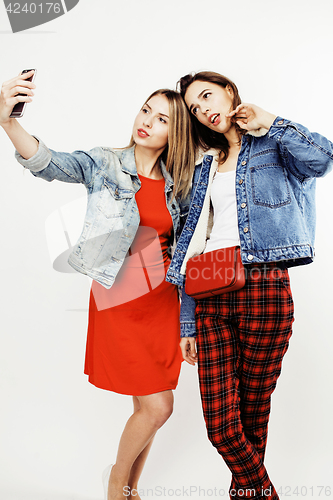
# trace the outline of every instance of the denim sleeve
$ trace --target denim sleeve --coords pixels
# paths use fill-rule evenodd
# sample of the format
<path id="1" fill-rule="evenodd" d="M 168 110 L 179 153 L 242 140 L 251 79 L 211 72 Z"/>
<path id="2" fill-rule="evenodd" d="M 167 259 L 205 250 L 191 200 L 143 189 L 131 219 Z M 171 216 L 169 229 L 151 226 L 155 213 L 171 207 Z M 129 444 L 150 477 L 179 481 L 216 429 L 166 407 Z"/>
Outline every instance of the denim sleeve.
<path id="1" fill-rule="evenodd" d="M 102 148 L 95 148 L 88 152 L 82 151 L 76 151 L 72 153 L 58 152 L 49 149 L 41 140 L 36 137 L 39 142 L 38 151 L 34 156 L 27 160 L 16 151 L 15 156 L 18 162 L 26 168 L 30 170 L 33 175 L 48 181 L 57 180 L 64 182 L 75 183 L 81 183 L 86 185 L 90 184 L 96 171 L 104 161 L 104 153 Z"/>
<path id="2" fill-rule="evenodd" d="M 176 235 L 176 241 L 178 241 L 180 235 L 186 222 L 187 217 L 188 215 L 191 197 L 191 189 L 185 199 L 178 200 L 179 205 L 180 209 L 180 223 L 179 223 Z"/>
<path id="3" fill-rule="evenodd" d="M 185 293 L 184 286 L 181 289 L 181 304 L 180 319 L 181 333 L 181 337 L 196 337 L 195 318 L 195 308 L 196 306 L 195 299 L 189 296 Z"/>
<path id="4" fill-rule="evenodd" d="M 281 148 L 281 152 L 286 161 L 287 167 L 298 177 L 307 178 L 324 176 L 332 169 L 333 161 L 333 143 L 318 133 L 311 133 L 308 129 L 301 125 L 278 116 L 273 123 L 267 135 L 278 142 Z"/>

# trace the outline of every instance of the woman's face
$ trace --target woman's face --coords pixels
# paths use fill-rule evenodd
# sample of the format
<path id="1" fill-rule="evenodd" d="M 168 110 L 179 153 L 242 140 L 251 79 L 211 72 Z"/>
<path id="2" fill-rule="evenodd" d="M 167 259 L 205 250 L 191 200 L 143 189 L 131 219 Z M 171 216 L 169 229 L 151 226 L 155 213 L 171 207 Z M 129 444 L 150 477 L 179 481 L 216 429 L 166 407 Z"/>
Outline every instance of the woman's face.
<path id="1" fill-rule="evenodd" d="M 155 95 L 144 105 L 138 114 L 134 122 L 133 133 L 134 142 L 138 145 L 156 151 L 164 150 L 168 142 L 169 110 L 169 102 L 165 95 Z"/>
<path id="2" fill-rule="evenodd" d="M 188 88 L 185 94 L 185 101 L 191 113 L 197 118 L 200 123 L 217 132 L 225 134 L 233 125 L 230 119 L 224 116 L 233 109 L 233 90 L 228 86 L 225 88 L 215 83 L 199 81 L 194 81 Z"/>

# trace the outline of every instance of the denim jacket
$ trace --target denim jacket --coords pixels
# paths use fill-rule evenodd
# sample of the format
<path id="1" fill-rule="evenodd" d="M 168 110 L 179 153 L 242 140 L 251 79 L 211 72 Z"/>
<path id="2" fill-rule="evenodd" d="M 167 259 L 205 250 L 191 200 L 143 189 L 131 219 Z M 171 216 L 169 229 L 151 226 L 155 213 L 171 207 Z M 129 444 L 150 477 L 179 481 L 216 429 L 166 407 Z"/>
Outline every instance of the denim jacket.
<path id="1" fill-rule="evenodd" d="M 30 160 L 25 159 L 16 152 L 16 158 L 22 165 L 30 170 L 34 176 L 50 181 L 56 179 L 60 181 L 84 184 L 87 190 L 88 198 L 87 209 L 83 228 L 80 238 L 73 248 L 68 260 L 69 264 L 76 270 L 91 277 L 106 288 L 111 287 L 132 243 L 140 223 L 140 218 L 135 196 L 141 185 L 137 172 L 133 147 L 121 150 L 114 150 L 110 148 L 97 147 L 89 151 L 76 151 L 71 154 L 49 150 L 41 140 L 37 152 Z M 165 192 L 167 207 L 172 218 L 175 236 L 180 229 L 180 207 L 172 193 L 173 181 L 161 160 L 162 173 L 165 179 Z"/>
<path id="2" fill-rule="evenodd" d="M 314 255 L 315 217 L 315 193 L 316 177 L 322 177 L 331 170 L 333 163 L 333 143 L 317 133 L 311 133 L 302 125 L 277 117 L 268 132 L 260 138 L 248 135 L 243 136 L 236 171 L 236 197 L 242 264 L 282 261 L 289 267 L 312 262 Z M 205 247 L 208 221 L 208 210 L 211 184 L 217 165 L 212 155 L 205 155 L 201 164 L 196 166 L 189 210 L 187 219 L 177 244 L 166 278 L 169 281 L 183 287 L 185 280 L 186 263 L 188 259 L 203 252 Z M 181 336 L 195 336 L 195 301 L 182 290 L 181 321 Z"/>

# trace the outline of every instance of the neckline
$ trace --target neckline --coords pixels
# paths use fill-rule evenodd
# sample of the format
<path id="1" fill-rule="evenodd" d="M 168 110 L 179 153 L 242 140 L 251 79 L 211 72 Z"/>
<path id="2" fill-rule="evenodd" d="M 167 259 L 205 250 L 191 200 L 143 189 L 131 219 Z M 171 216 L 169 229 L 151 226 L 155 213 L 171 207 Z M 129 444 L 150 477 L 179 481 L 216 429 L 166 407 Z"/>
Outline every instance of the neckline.
<path id="1" fill-rule="evenodd" d="M 234 174 L 236 173 L 236 169 L 234 170 L 233 170 L 225 172 L 221 172 L 217 170 L 216 173 L 217 174 L 225 175 L 230 174 Z"/>
<path id="2" fill-rule="evenodd" d="M 166 180 L 162 177 L 162 179 L 154 179 L 149 177 L 143 176 L 144 175 L 138 173 L 139 178 L 142 179 L 143 179 L 156 182 L 161 182 Z"/>

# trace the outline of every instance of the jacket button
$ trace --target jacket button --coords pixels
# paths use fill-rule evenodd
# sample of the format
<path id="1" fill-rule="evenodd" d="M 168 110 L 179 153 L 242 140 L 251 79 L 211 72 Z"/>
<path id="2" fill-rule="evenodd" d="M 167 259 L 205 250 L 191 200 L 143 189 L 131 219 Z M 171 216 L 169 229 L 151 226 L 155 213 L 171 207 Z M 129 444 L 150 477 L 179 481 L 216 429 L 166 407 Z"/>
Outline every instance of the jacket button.
<path id="1" fill-rule="evenodd" d="M 246 207 L 246 203 L 242 203 L 241 206 L 242 210 L 243 209 Z"/>
<path id="2" fill-rule="evenodd" d="M 243 233 L 247 233 L 249 231 L 248 227 L 245 227 L 243 231 L 245 232 Z"/>
<path id="3" fill-rule="evenodd" d="M 279 120 L 277 123 L 278 125 L 282 125 L 283 124 L 283 120 Z"/>
<path id="4" fill-rule="evenodd" d="M 246 165 L 247 162 L 244 160 L 241 162 L 241 165 L 244 165 L 242 166 Z"/>
<path id="5" fill-rule="evenodd" d="M 248 260 L 251 261 L 252 261 L 254 257 L 252 256 L 254 255 L 249 254 L 247 257 Z"/>
<path id="6" fill-rule="evenodd" d="M 243 180 L 241 178 L 239 181 L 240 186 L 241 185 L 243 184 Z"/>

